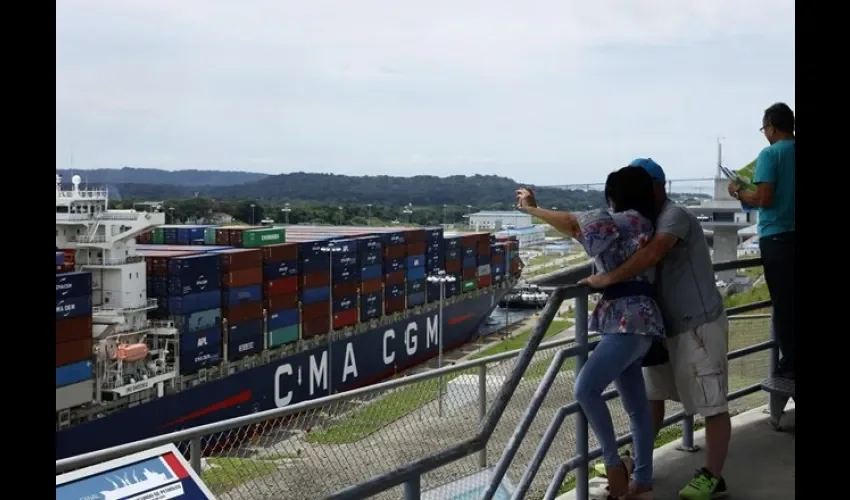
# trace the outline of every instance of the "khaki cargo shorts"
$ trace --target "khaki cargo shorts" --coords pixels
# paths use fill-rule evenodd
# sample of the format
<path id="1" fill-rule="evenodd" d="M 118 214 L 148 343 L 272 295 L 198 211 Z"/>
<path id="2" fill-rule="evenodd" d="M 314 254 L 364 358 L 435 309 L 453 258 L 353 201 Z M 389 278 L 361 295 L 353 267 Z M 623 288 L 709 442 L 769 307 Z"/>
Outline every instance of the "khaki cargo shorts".
<path id="1" fill-rule="evenodd" d="M 643 368 L 648 400 L 669 400 L 681 402 L 688 415 L 700 414 L 705 417 L 721 414 L 728 411 L 727 395 L 728 391 L 728 336 L 729 326 L 727 316 L 724 314 L 716 320 L 666 339 L 670 362 L 660 365 Z"/>

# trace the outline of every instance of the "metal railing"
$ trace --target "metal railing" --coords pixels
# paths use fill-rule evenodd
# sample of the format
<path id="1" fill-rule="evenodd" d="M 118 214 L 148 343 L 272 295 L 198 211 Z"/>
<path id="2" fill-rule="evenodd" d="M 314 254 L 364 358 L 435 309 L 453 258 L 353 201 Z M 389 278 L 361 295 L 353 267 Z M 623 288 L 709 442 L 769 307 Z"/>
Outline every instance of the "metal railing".
<path id="1" fill-rule="evenodd" d="M 522 476 L 513 498 L 543 496 L 553 498 L 569 472 L 575 470 L 578 499 L 586 494 L 588 461 L 599 457 L 599 450 L 591 450 L 587 428 L 576 403 L 569 403 L 573 376 L 596 344 L 587 331 L 587 288 L 569 285 L 556 291 L 531 332 L 523 348 L 307 402 L 232 419 L 58 461 L 57 474 L 169 443 L 187 443 L 191 464 L 220 498 L 362 498 L 371 495 L 398 499 L 400 484 L 407 498 L 419 498 L 421 486 L 446 485 L 486 469 L 488 452 L 502 457 L 482 486 L 488 487 L 487 499 L 508 471 Z M 767 315 L 730 316 L 740 333 L 738 345 L 730 343 L 730 361 L 774 347 L 770 338 Z M 563 300 L 576 299 L 576 337 L 540 343 Z M 755 369 L 730 365 L 737 379 L 729 384 L 742 386 L 730 394 L 730 401 L 755 393 L 766 371 L 765 360 Z M 693 450 L 693 422 L 671 407 L 673 415 L 664 421 L 667 425 L 684 420 L 682 446 Z M 436 417 L 437 378 L 444 378 L 447 409 L 443 417 Z M 717 271 L 759 265 L 758 259 L 715 265 Z M 617 431 L 628 430 L 627 416 L 612 406 Z M 526 447 L 522 437 L 530 433 L 544 436 L 535 449 Z M 732 315 L 770 306 L 768 301 L 727 311 Z M 561 369 L 562 362 L 577 358 L 574 370 Z M 542 285 L 557 286 L 557 276 L 548 275 Z M 556 406 L 545 396 L 554 387 Z M 572 435 L 563 427 L 568 421 L 575 427 Z M 546 484 L 534 479 L 545 470 Z M 575 280 L 576 269 L 570 269 L 566 279 Z M 245 431 L 264 427 L 261 436 Z M 542 428 L 537 415 L 550 421 Z M 562 433 L 557 446 L 552 444 L 560 429 Z M 498 372 L 511 370 L 501 381 Z M 605 394 L 607 398 L 616 398 L 615 390 Z M 623 435 L 619 442 L 627 443 L 631 436 Z M 515 458 L 524 469 L 512 466 Z M 565 418 L 576 412 L 575 422 Z M 759 333 L 751 335 L 754 324 Z"/>

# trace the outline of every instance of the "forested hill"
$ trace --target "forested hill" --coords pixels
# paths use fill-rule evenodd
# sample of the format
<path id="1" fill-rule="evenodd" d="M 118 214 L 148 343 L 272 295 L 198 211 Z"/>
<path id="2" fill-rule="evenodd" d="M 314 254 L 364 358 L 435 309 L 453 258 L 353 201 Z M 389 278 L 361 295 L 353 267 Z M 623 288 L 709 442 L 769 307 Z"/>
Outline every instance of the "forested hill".
<path id="1" fill-rule="evenodd" d="M 108 185 L 137 184 L 147 185 L 162 184 L 174 186 L 189 186 L 193 187 L 210 186 L 228 186 L 257 181 L 269 176 L 265 174 L 236 171 L 190 170 L 169 171 L 160 169 L 124 167 L 120 169 L 102 169 L 82 170 L 58 169 L 56 173 L 63 176 L 64 182 L 70 182 L 72 175 L 77 174 L 86 182 L 90 184 Z"/>

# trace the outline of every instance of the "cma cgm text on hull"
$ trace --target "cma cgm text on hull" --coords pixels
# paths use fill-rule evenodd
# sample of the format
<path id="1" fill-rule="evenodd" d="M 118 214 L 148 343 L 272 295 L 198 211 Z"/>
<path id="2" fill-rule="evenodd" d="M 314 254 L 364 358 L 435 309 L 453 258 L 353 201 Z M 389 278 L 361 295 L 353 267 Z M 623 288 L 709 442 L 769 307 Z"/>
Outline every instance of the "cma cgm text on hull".
<path id="1" fill-rule="evenodd" d="M 432 310 L 425 314 L 411 317 L 332 343 L 332 369 L 328 370 L 329 355 L 326 345 L 286 357 L 276 361 L 187 389 L 57 432 L 56 437 L 56 459 L 62 458 L 186 428 L 322 397 L 328 394 L 329 375 L 333 377 L 334 392 L 350 390 L 377 382 L 437 356 L 437 312 Z M 444 349 L 450 349 L 468 343 L 477 337 L 478 328 L 507 289 L 503 288 L 495 293 L 485 293 L 445 307 Z M 106 431 L 117 428 L 123 429 L 122 435 Z"/>

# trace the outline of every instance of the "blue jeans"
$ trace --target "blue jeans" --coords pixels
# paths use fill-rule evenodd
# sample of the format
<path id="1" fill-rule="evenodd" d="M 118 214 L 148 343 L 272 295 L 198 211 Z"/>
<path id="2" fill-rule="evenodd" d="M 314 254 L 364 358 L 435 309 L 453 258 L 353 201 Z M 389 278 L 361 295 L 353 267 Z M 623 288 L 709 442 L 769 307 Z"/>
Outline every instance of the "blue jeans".
<path id="1" fill-rule="evenodd" d="M 582 409 L 600 444 L 605 465 L 609 467 L 616 467 L 620 461 L 612 419 L 606 403 L 601 396 L 606 387 L 613 382 L 619 392 L 622 403 L 630 419 L 634 453 L 634 477 L 637 487 L 647 487 L 652 485 L 652 462 L 654 446 L 654 429 L 645 388 L 641 362 L 652 342 L 652 337 L 633 334 L 603 334 L 601 340 L 581 370 L 575 384 L 575 397 Z"/>

